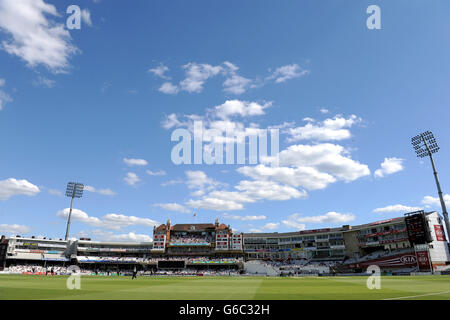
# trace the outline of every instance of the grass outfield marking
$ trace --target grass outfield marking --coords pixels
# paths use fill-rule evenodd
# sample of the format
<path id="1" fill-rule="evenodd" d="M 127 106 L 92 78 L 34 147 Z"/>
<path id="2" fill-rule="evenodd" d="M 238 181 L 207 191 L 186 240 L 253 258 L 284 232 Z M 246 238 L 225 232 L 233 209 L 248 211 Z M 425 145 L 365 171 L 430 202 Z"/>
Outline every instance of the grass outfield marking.
<path id="1" fill-rule="evenodd" d="M 445 292 L 431 293 L 419 295 L 411 296 L 402 297 L 388 298 L 382 300 L 395 300 L 406 299 L 422 297 L 427 296 L 440 295 L 450 293 L 450 291 L 447 291 Z"/>

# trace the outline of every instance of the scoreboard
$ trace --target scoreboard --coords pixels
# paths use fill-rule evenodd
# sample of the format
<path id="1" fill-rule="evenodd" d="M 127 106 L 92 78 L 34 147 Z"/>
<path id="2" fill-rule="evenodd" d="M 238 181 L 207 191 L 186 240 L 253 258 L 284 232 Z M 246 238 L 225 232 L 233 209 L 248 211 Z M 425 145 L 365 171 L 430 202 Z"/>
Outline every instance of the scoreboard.
<path id="1" fill-rule="evenodd" d="M 408 236 L 410 243 L 414 245 L 417 244 L 423 244 L 432 242 L 428 225 L 426 221 L 425 214 L 423 211 L 416 211 L 418 212 L 413 212 L 406 215 L 405 219 L 405 223 L 407 228 Z"/>

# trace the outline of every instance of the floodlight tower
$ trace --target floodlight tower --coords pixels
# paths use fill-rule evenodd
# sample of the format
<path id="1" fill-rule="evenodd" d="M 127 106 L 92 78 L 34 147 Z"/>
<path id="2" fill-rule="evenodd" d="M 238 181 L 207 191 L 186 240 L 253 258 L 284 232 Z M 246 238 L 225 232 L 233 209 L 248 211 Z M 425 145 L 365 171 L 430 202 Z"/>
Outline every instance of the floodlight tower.
<path id="1" fill-rule="evenodd" d="M 434 137 L 432 132 L 428 131 L 423 133 L 412 138 L 412 144 L 418 157 L 423 158 L 429 155 L 437 187 L 439 196 L 446 227 L 447 233 L 447 241 L 449 241 L 450 231 L 450 225 L 447 211 L 439 181 L 434 161 L 432 154 L 438 152 L 439 148 L 440 149 Z"/>
<path id="2" fill-rule="evenodd" d="M 72 197 L 71 202 L 69 214 L 66 231 L 65 238 L 66 242 L 68 239 L 70 227 L 72 210 L 74 199 L 75 198 L 81 198 L 83 193 L 84 187 L 84 185 L 80 183 L 74 182 L 70 182 L 67 184 L 66 195 L 68 197 Z"/>

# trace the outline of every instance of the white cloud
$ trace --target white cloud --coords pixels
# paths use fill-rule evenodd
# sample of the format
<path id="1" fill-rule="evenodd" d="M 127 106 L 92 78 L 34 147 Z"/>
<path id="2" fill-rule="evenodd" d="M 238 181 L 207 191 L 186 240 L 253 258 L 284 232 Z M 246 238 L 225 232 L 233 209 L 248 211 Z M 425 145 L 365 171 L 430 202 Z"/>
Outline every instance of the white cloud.
<path id="1" fill-rule="evenodd" d="M 81 210 L 73 208 L 72 210 L 71 219 L 74 220 L 93 226 L 101 226 L 102 224 L 101 220 L 99 218 L 95 217 L 90 217 L 88 214 Z M 68 217 L 70 212 L 70 208 L 66 208 L 57 212 L 57 216 L 66 220 Z"/>
<path id="2" fill-rule="evenodd" d="M 288 219 L 283 221 L 283 223 L 288 226 L 290 222 L 293 227 L 294 223 L 310 223 L 329 224 L 333 224 L 344 223 L 352 221 L 356 218 L 353 214 L 347 213 L 340 213 L 331 211 L 323 215 L 315 216 L 302 216 L 297 213 L 295 213 L 289 216 Z M 297 225 L 300 226 L 302 225 Z"/>
<path id="3" fill-rule="evenodd" d="M 230 211 L 243 209 L 243 203 L 252 203 L 265 200 L 278 201 L 282 201 L 297 198 L 306 197 L 306 193 L 291 187 L 278 184 L 272 181 L 250 181 L 244 180 L 239 182 L 239 184 L 234 187 L 237 191 L 220 191 L 216 190 L 211 192 L 197 200 L 190 200 L 186 203 L 189 207 L 198 208 L 209 210 L 222 211 Z"/>
<path id="4" fill-rule="evenodd" d="M 348 151 L 343 147 L 339 145 L 324 143 L 325 144 L 307 145 L 292 145 L 283 150 L 279 154 L 279 165 L 282 166 L 307 167 L 312 167 L 321 172 L 324 172 L 332 175 L 338 179 L 348 182 L 353 181 L 364 176 L 370 175 L 370 171 L 367 165 L 358 162 L 348 157 Z M 267 158 L 268 163 L 274 159 Z"/>
<path id="5" fill-rule="evenodd" d="M 165 117 L 162 123 L 162 127 L 165 129 L 170 129 L 174 127 L 179 126 L 183 123 L 179 121 L 177 115 L 173 113 Z"/>
<path id="6" fill-rule="evenodd" d="M 228 100 L 221 105 L 215 107 L 214 110 L 216 116 L 222 119 L 227 119 L 231 116 L 239 116 L 243 117 L 261 115 L 265 115 L 264 109 L 270 107 L 272 103 L 268 102 L 263 104 L 260 104 L 256 102 L 251 102 L 236 100 Z"/>
<path id="7" fill-rule="evenodd" d="M 271 179 L 296 187 L 302 187 L 309 190 L 325 189 L 330 184 L 335 182 L 337 180 L 332 175 L 319 171 L 315 168 L 306 166 L 293 168 L 289 167 L 269 167 L 261 164 L 261 165 L 241 167 L 237 169 L 238 172 L 257 180 L 266 180 Z"/>
<path id="8" fill-rule="evenodd" d="M 184 213 L 188 213 L 191 211 L 182 205 L 177 203 L 158 203 L 153 206 L 161 207 L 163 210 L 172 211 Z"/>
<path id="9" fill-rule="evenodd" d="M 187 178 L 186 183 L 189 189 L 209 190 L 213 189 L 218 186 L 222 185 L 221 183 L 207 176 L 204 172 L 199 170 L 195 171 L 190 170 L 185 172 Z"/>
<path id="10" fill-rule="evenodd" d="M 123 160 L 126 165 L 131 166 L 145 166 L 149 163 L 146 160 L 142 159 L 124 158 Z"/>
<path id="11" fill-rule="evenodd" d="M 223 62 L 223 64 L 225 67 L 225 72 L 231 74 L 235 74 L 235 73 L 239 68 L 234 64 L 228 61 L 224 61 L 226 62 Z"/>
<path id="12" fill-rule="evenodd" d="M 0 90 L 0 110 L 2 110 L 5 104 L 12 101 L 12 100 L 11 96 L 6 93 L 2 90 Z M 0 87 L 4 86 L 6 81 L 5 80 L 0 78 Z"/>
<path id="13" fill-rule="evenodd" d="M 280 167 L 270 167 L 263 164 L 252 166 L 244 166 L 237 169 L 238 172 L 242 174 L 257 180 L 267 181 L 274 180 L 295 187 L 301 187 L 310 190 L 324 189 L 330 184 L 342 180 L 348 182 L 370 174 L 368 166 L 360 163 L 350 158 L 347 151 L 341 145 L 327 144 L 319 144 L 315 145 L 293 145 L 280 152 L 278 158 Z M 273 159 L 269 157 L 262 160 L 270 163 Z"/>
<path id="14" fill-rule="evenodd" d="M 48 192 L 52 195 L 59 196 L 63 196 L 63 194 L 60 190 L 56 189 L 49 189 Z"/>
<path id="15" fill-rule="evenodd" d="M 170 79 L 170 77 L 166 76 L 165 73 L 169 71 L 169 68 L 166 66 L 162 64 L 160 64 L 160 65 L 147 71 L 151 72 L 157 76 L 163 79 Z"/>
<path id="16" fill-rule="evenodd" d="M 136 174 L 132 172 L 128 172 L 124 178 L 124 181 L 129 185 L 134 186 L 138 181 L 139 183 L 140 179 Z"/>
<path id="17" fill-rule="evenodd" d="M 268 223 L 264 224 L 266 225 L 261 226 L 258 228 L 253 228 L 249 229 L 249 232 L 252 233 L 261 233 L 265 231 L 270 231 L 276 229 L 280 226 L 280 223 L 275 223 L 272 222 Z"/>
<path id="18" fill-rule="evenodd" d="M 283 122 L 284 123 L 278 125 L 274 125 L 268 126 L 268 129 L 283 129 L 288 128 L 294 126 L 295 122 L 294 121 L 288 122 L 287 121 Z"/>
<path id="19" fill-rule="evenodd" d="M 436 207 L 440 207 L 441 206 L 440 201 L 438 197 L 426 196 L 425 196 L 422 201 L 422 204 L 426 205 L 428 207 L 432 206 Z M 450 194 L 445 194 L 444 196 L 443 194 L 444 201 L 446 205 L 446 207 L 450 207 Z"/>
<path id="20" fill-rule="evenodd" d="M 239 182 L 239 183 L 235 188 L 240 191 L 245 195 L 255 200 L 275 200 L 279 201 L 288 200 L 293 198 L 297 198 L 306 197 L 306 193 L 298 190 L 294 188 L 288 186 L 284 186 L 271 181 L 250 181 L 244 180 Z"/>
<path id="21" fill-rule="evenodd" d="M 304 140 L 325 141 L 342 140 L 350 138 L 351 134 L 347 128 L 351 127 L 355 124 L 361 122 L 361 119 L 354 115 L 352 115 L 346 119 L 340 116 L 331 119 L 327 119 L 319 123 L 314 123 L 310 121 L 304 126 L 294 128 L 290 128 L 286 131 L 290 136 L 288 139 L 289 142 Z M 312 120 L 314 119 L 304 118 L 307 120 Z"/>
<path id="22" fill-rule="evenodd" d="M 252 80 L 246 78 L 235 74 L 225 80 L 223 84 L 225 92 L 237 95 L 239 95 L 245 92 L 250 86 L 252 82 Z"/>
<path id="23" fill-rule="evenodd" d="M 96 217 L 91 217 L 85 212 L 81 210 L 77 209 L 73 209 L 71 219 L 92 226 L 105 228 L 110 229 L 118 230 L 127 227 L 135 225 L 139 225 L 144 226 L 151 227 L 159 225 L 159 223 L 153 220 L 146 218 L 142 218 L 134 216 L 128 216 L 120 214 L 111 213 L 107 214 L 100 218 Z M 57 212 L 57 216 L 63 219 L 67 219 L 71 208 L 66 208 Z"/>
<path id="24" fill-rule="evenodd" d="M 245 92 L 252 85 L 253 81 L 237 74 L 236 72 L 239 68 L 235 65 L 227 61 L 223 63 L 225 66 L 224 71 L 227 77 L 223 84 L 224 90 L 227 93 L 239 95 Z"/>
<path id="25" fill-rule="evenodd" d="M 407 206 L 399 204 L 395 204 L 397 205 L 390 205 L 385 207 L 379 208 L 374 209 L 373 212 L 375 213 L 394 212 L 411 212 L 421 210 L 423 209 L 420 207 L 415 207 Z"/>
<path id="26" fill-rule="evenodd" d="M 201 64 L 193 62 L 187 64 L 182 67 L 186 72 L 186 78 L 177 85 L 170 82 L 164 83 L 159 89 L 159 91 L 168 94 L 176 94 L 181 90 L 191 93 L 198 93 L 202 91 L 204 85 L 207 80 L 220 74 L 226 77 L 225 81 L 223 82 L 224 92 L 237 95 L 244 93 L 252 84 L 253 81 L 237 74 L 236 71 L 240 68 L 227 61 L 220 65 L 215 66 L 208 64 Z M 168 67 L 162 65 L 160 66 L 149 70 L 164 79 L 171 79 L 163 74 L 168 71 Z"/>
<path id="27" fill-rule="evenodd" d="M 282 223 L 287 227 L 296 229 L 300 231 L 304 230 L 306 229 L 306 225 L 302 223 L 295 221 L 295 217 L 291 217 L 293 216 L 287 218 L 289 219 L 286 220 L 282 220 Z"/>
<path id="28" fill-rule="evenodd" d="M 203 190 L 197 190 L 192 192 L 189 194 L 193 197 L 199 197 L 205 194 L 205 191 Z"/>
<path id="29" fill-rule="evenodd" d="M 0 200 L 8 200 L 11 196 L 22 195 L 33 196 L 37 195 L 41 190 L 35 185 L 26 180 L 18 180 L 14 178 L 10 178 L 5 180 L 0 180 Z"/>
<path id="30" fill-rule="evenodd" d="M 203 198 L 190 200 L 185 204 L 190 207 L 221 211 L 242 209 L 244 203 L 250 203 L 263 200 L 287 200 L 293 198 L 307 197 L 306 191 L 295 189 L 299 187 L 309 190 L 325 189 L 329 184 L 339 181 L 349 182 L 371 174 L 368 166 L 352 159 L 349 151 L 340 145 L 328 143 L 321 143 L 309 145 L 292 145 L 279 153 L 279 167 L 273 167 L 267 166 L 276 159 L 269 157 L 261 157 L 262 165 L 238 167 L 237 171 L 256 181 L 242 181 L 231 191 L 217 190 L 220 185 L 202 182 L 209 179 L 204 172 L 200 171 L 195 172 L 199 176 L 194 179 L 188 178 L 187 186 L 191 189 L 196 189 L 190 196 Z M 230 118 L 234 116 L 246 117 L 254 115 L 263 115 L 271 103 L 260 103 L 235 100 L 228 100 L 223 104 L 207 110 L 206 115 L 185 115 L 180 120 L 176 114 L 170 114 L 163 123 L 164 128 L 184 127 L 192 131 L 194 120 L 203 120 L 204 132 L 213 132 L 212 128 L 217 132 L 210 135 L 207 141 L 228 142 L 229 137 L 223 136 L 223 132 L 231 132 L 238 137 L 257 133 L 261 130 L 256 123 L 251 123 L 247 129 L 242 122 L 231 121 Z M 338 116 L 313 124 L 317 128 L 325 128 L 331 132 L 328 138 L 337 130 L 350 127 L 362 120 L 353 115 L 347 118 Z M 291 127 L 292 123 L 285 123 L 280 126 L 285 129 Z M 238 143 L 243 143 L 235 137 L 229 142 Z M 250 190 L 252 184 L 258 186 L 258 194 L 255 189 Z M 289 191 L 283 195 L 279 194 L 278 190 Z M 323 137 L 323 135 L 314 134 L 309 137 Z M 199 182 L 189 182 L 196 179 Z"/>
<path id="31" fill-rule="evenodd" d="M 261 159 L 264 164 L 240 167 L 236 171 L 255 180 L 253 181 L 242 180 L 231 190 L 218 190 L 220 185 L 202 181 L 211 181 L 203 171 L 197 171 L 195 180 L 188 177 L 188 189 L 196 189 L 190 195 L 198 198 L 189 200 L 184 204 L 189 207 L 210 210 L 223 211 L 242 210 L 245 204 L 267 200 L 280 201 L 308 196 L 305 190 L 318 190 L 338 181 L 349 182 L 371 174 L 368 166 L 352 159 L 349 151 L 340 145 L 328 143 L 310 145 L 293 145 L 281 151 L 278 158 L 280 167 L 271 167 L 267 166 L 275 159 L 268 157 Z M 185 127 L 192 130 L 194 120 L 199 119 L 203 120 L 205 132 L 212 129 L 222 132 L 244 133 L 243 135 L 261 130 L 257 124 L 251 123 L 249 128 L 245 128 L 244 123 L 229 120 L 234 116 L 246 117 L 254 115 L 263 115 L 270 104 L 264 104 L 235 100 L 228 100 L 224 104 L 209 109 L 205 116 L 195 115 L 186 115 L 180 120 L 176 114 L 169 115 L 163 124 L 164 128 Z M 348 119 L 340 116 L 313 123 L 316 128 L 325 128 L 330 131 L 328 139 L 338 130 L 350 127 L 362 120 L 353 114 Z M 228 137 L 217 136 L 217 134 L 210 139 L 218 142 L 220 137 L 228 140 Z M 315 134 L 308 137 L 319 137 L 323 140 L 324 135 Z M 287 128 L 291 127 L 292 123 L 286 123 L 281 126 Z M 234 138 L 234 142 L 241 143 Z M 190 182 L 191 179 L 198 182 Z"/>
<path id="32" fill-rule="evenodd" d="M 56 82 L 55 81 L 42 76 L 40 76 L 32 82 L 34 86 L 50 88 L 52 88 L 54 87 Z"/>
<path id="33" fill-rule="evenodd" d="M 159 223 L 153 220 L 148 218 L 144 218 L 133 216 L 128 216 L 120 214 L 109 213 L 102 217 L 103 222 L 107 228 L 115 229 L 119 229 L 125 227 L 133 225 L 139 225 L 144 226 L 151 227 L 159 225 Z"/>
<path id="34" fill-rule="evenodd" d="M 175 85 L 170 82 L 166 82 L 161 85 L 161 87 L 157 90 L 159 91 L 166 94 L 177 94 L 179 91 L 179 87 Z"/>
<path id="35" fill-rule="evenodd" d="M 97 193 L 104 195 L 112 196 L 116 195 L 116 192 L 108 188 L 102 189 L 97 189 L 91 186 L 85 186 L 84 189 L 85 190 L 90 192 Z"/>
<path id="36" fill-rule="evenodd" d="M 106 237 L 105 240 L 122 242 L 152 242 L 153 240 L 149 235 L 145 234 L 137 234 L 133 232 L 128 232 L 130 233 L 122 234 L 117 234 Z"/>
<path id="37" fill-rule="evenodd" d="M 244 192 L 234 191 L 216 190 L 211 192 L 203 198 L 208 198 L 215 199 L 223 201 L 229 201 L 237 204 L 246 203 L 253 203 L 257 201 Z"/>
<path id="38" fill-rule="evenodd" d="M 63 23 L 58 23 L 46 17 L 60 17 L 54 5 L 45 3 L 43 0 L 2 0 L 0 3 L 0 29 L 5 33 L 9 35 L 9 39 L 2 41 L 2 46 L 5 51 L 12 55 L 16 55 L 25 61 L 29 67 L 34 67 L 38 65 L 43 65 L 53 72 L 56 73 L 66 72 L 69 67 L 68 61 L 71 56 L 79 51 L 71 42 L 71 37 L 69 31 L 65 27 Z"/>
<path id="39" fill-rule="evenodd" d="M 229 219 L 245 221 L 249 221 L 264 220 L 267 218 L 265 215 L 258 215 L 260 216 L 252 215 L 247 215 L 243 216 L 235 215 L 230 215 L 226 213 L 224 213 L 223 216 L 225 219 Z"/>
<path id="40" fill-rule="evenodd" d="M 320 111 L 322 114 L 326 114 L 329 113 L 329 110 L 324 108 L 321 108 Z"/>
<path id="41" fill-rule="evenodd" d="M 16 234 L 14 235 L 21 234 L 26 234 L 30 231 L 30 227 L 22 225 L 15 224 L 9 225 L 11 224 L 0 224 L 0 232 L 8 234 Z"/>
<path id="42" fill-rule="evenodd" d="M 404 159 L 397 158 L 393 157 L 394 158 L 384 158 L 383 164 L 382 162 L 381 164 L 381 168 L 376 170 L 374 173 L 375 177 L 376 177 L 380 178 L 385 176 L 386 175 L 392 174 L 403 170 L 404 169 L 403 164 Z"/>
<path id="43" fill-rule="evenodd" d="M 239 210 L 243 209 L 243 204 L 232 201 L 225 200 L 206 196 L 199 200 L 195 200 L 191 199 L 185 204 L 188 206 L 193 208 L 209 210 L 222 211 L 228 211 Z"/>
<path id="44" fill-rule="evenodd" d="M 305 70 L 301 69 L 299 65 L 295 64 L 290 64 L 292 65 L 287 65 L 277 68 L 268 79 L 275 79 L 276 84 L 277 83 L 281 83 L 294 78 L 300 77 L 309 73 L 309 70 Z"/>
<path id="45" fill-rule="evenodd" d="M 126 233 L 120 234 L 114 234 L 114 233 L 110 231 L 95 230 L 92 232 L 94 236 L 100 240 L 104 241 L 119 242 L 152 242 L 153 240 L 151 237 L 145 234 L 137 234 L 133 232 Z"/>
<path id="46" fill-rule="evenodd" d="M 181 184 L 185 182 L 181 179 L 174 179 L 172 180 L 171 180 L 161 183 L 161 186 L 166 187 L 164 186 L 169 186 L 179 184 Z"/>
<path id="47" fill-rule="evenodd" d="M 214 66 L 207 64 L 199 64 L 192 62 L 182 66 L 186 71 L 186 78 L 180 82 L 181 89 L 190 93 L 194 92 L 197 93 L 201 92 L 203 90 L 203 86 L 206 80 L 219 74 L 224 69 L 220 66 Z"/>
<path id="48" fill-rule="evenodd" d="M 1 111 L 6 104 L 7 103 L 12 101 L 12 100 L 11 96 L 5 93 L 4 91 L 0 90 L 0 109 Z"/>
<path id="49" fill-rule="evenodd" d="M 167 116 L 162 122 L 162 128 L 169 129 L 176 127 L 181 127 L 185 128 L 193 134 L 195 121 L 200 121 L 203 128 L 203 139 L 205 142 L 230 143 L 243 143 L 246 136 L 256 136 L 266 130 L 260 129 L 257 124 L 251 122 L 247 128 L 243 122 L 230 121 L 229 117 L 246 117 L 265 114 L 265 109 L 271 105 L 271 102 L 260 103 L 235 100 L 228 100 L 223 104 L 207 110 L 206 115 L 186 114 L 181 117 L 173 113 Z M 205 150 L 210 146 L 207 144 L 204 146 Z"/>
<path id="50" fill-rule="evenodd" d="M 345 118 L 341 116 L 337 116 L 333 118 L 329 118 L 325 120 L 322 122 L 324 127 L 332 129 L 339 129 L 341 128 L 350 127 L 357 123 L 359 123 L 363 120 L 355 115 L 351 115 L 349 118 L 345 119 Z"/>
<path id="51" fill-rule="evenodd" d="M 145 170 L 147 171 L 145 172 L 149 175 L 154 176 L 165 176 L 166 174 L 166 172 L 162 170 L 158 171 Z"/>
<path id="52" fill-rule="evenodd" d="M 256 88 L 264 86 L 268 82 L 274 79 L 276 83 L 281 83 L 291 79 L 303 76 L 309 73 L 309 70 L 305 70 L 296 64 L 286 65 L 278 68 L 268 76 L 262 80 L 258 77 L 254 79 L 250 79 L 242 76 L 236 72 L 240 69 L 228 60 L 219 65 L 204 64 L 192 62 L 182 66 L 186 74 L 185 78 L 177 85 L 170 82 L 164 83 L 158 90 L 167 94 L 176 94 L 181 90 L 191 93 L 200 93 L 203 89 L 206 81 L 216 76 L 221 75 L 225 78 L 223 85 L 223 91 L 229 94 L 239 95 L 244 93 L 250 88 Z M 168 67 L 162 65 L 149 70 L 161 78 L 168 80 L 170 77 L 165 76 L 165 72 L 168 71 Z"/>
<path id="53" fill-rule="evenodd" d="M 81 12 L 81 18 L 83 22 L 87 24 L 87 25 L 91 27 L 92 25 L 91 14 L 89 10 L 90 9 L 82 9 Z"/>
<path id="54" fill-rule="evenodd" d="M 176 94 L 181 90 L 191 93 L 200 93 L 203 89 L 205 82 L 209 79 L 221 73 L 225 73 L 234 72 L 228 64 L 224 67 L 219 65 L 215 66 L 208 64 L 201 64 L 192 62 L 182 66 L 185 71 L 186 77 L 177 85 L 170 82 L 165 82 L 158 90 L 163 93 L 168 94 Z M 244 78 L 240 79 L 233 79 L 224 84 L 225 88 L 224 90 L 235 91 L 239 91 L 243 85 Z M 165 76 L 165 72 L 169 70 L 167 66 L 162 65 L 149 70 L 149 71 L 162 78 L 168 80 L 170 77 Z"/>
<path id="55" fill-rule="evenodd" d="M 278 223 L 269 223 L 265 224 L 262 228 L 262 229 L 267 230 L 273 230 L 279 227 L 280 224 Z"/>
<path id="56" fill-rule="evenodd" d="M 112 190 L 108 188 L 104 189 L 98 189 L 94 192 L 96 192 L 103 195 L 107 195 L 111 196 L 116 195 L 116 194 L 117 193 Z"/>

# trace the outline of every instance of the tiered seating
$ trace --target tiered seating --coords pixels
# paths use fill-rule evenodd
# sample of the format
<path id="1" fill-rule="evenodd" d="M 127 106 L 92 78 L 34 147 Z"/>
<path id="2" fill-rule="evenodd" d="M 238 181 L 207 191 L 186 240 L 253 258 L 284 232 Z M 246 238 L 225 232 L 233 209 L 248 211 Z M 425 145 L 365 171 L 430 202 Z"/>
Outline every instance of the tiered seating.
<path id="1" fill-rule="evenodd" d="M 169 242 L 173 245 L 180 245 L 199 244 L 209 244 L 212 240 L 205 237 L 206 236 L 194 235 L 188 235 L 186 236 L 172 236 Z"/>
<path id="2" fill-rule="evenodd" d="M 137 263 L 142 262 L 145 260 L 143 258 L 131 257 L 113 257 L 105 256 L 107 257 L 91 256 L 77 256 L 77 261 L 81 263 Z"/>

